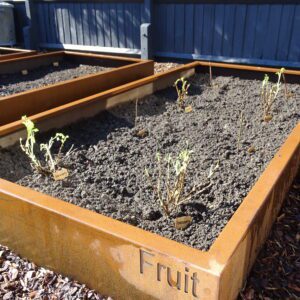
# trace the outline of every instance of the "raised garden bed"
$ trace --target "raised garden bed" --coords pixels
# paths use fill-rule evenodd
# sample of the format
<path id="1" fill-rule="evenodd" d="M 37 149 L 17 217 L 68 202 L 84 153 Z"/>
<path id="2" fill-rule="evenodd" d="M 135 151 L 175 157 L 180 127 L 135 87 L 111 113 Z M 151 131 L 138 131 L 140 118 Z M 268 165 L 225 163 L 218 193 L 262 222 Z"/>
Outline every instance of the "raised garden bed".
<path id="1" fill-rule="evenodd" d="M 94 65 L 89 65 L 76 63 L 71 61 L 63 61 L 57 66 L 49 65 L 51 66 L 43 66 L 36 69 L 32 70 L 25 76 L 20 73 L 4 75 L 0 75 L 0 82 L 1 86 L 0 91 L 0 97 L 2 97 L 30 90 L 36 88 L 42 87 L 61 82 L 68 80 L 73 79 L 86 75 L 94 74 L 112 69 L 112 68 Z"/>
<path id="2" fill-rule="evenodd" d="M 207 76 L 197 74 L 190 78 L 191 89 L 188 101 L 192 108 L 190 113 L 178 112 L 174 88 L 161 91 L 143 100 L 142 97 L 172 85 L 180 75 L 193 75 L 196 67 L 200 69 L 207 68 L 203 62 L 192 64 L 135 82 L 122 87 L 83 99 L 67 107 L 58 107 L 59 114 L 50 112 L 45 116 L 34 115 L 33 119 L 43 128 L 51 128 L 53 123 L 64 118 L 60 125 L 75 121 L 71 117 L 80 108 L 82 118 L 122 102 L 139 97 L 136 119 L 136 104 L 115 108 L 96 117 L 59 130 L 71 136 L 70 143 L 75 145 L 74 154 L 65 163 L 71 174 L 66 180 L 55 182 L 50 178 L 32 173 L 25 159 L 20 163 L 22 153 L 17 145 L 1 151 L 1 177 L 22 184 L 123 221 L 117 221 L 14 184 L 1 180 L 1 211 L 5 211 L 0 222 L 0 241 L 35 259 L 39 263 L 47 264 L 56 270 L 69 274 L 93 287 L 120 298 L 137 297 L 187 299 L 191 297 L 209 299 L 231 299 L 236 296 L 268 232 L 299 166 L 300 128 L 297 124 L 299 117 L 295 95 L 299 92 L 299 85 L 287 85 L 288 90 L 293 96 L 288 100 L 278 100 L 272 121 L 267 123 L 261 121 L 259 93 L 261 81 L 243 79 L 239 77 L 216 77 L 211 88 Z M 187 141 L 194 152 L 190 167 L 190 189 L 194 181 L 205 181 L 210 167 L 220 160 L 220 166 L 213 178 L 213 185 L 204 193 L 181 207 L 169 217 L 163 215 L 157 201 L 143 176 L 145 166 L 153 170 L 156 151 L 175 154 L 185 147 Z M 174 229 L 174 218 L 183 215 L 193 216 L 193 221 L 186 230 Z M 241 110 L 245 113 L 245 132 L 237 148 L 238 127 Z M 264 77 L 262 72 L 275 72 L 272 69 L 253 69 L 252 76 Z M 295 71 L 285 72 L 288 82 L 297 79 Z M 232 75 L 245 66 L 226 66 Z M 31 245 L 39 245 L 47 254 L 35 253 Z M 135 136 L 138 129 L 146 129 L 148 135 L 144 137 Z M 215 64 L 214 73 L 227 70 Z M 21 132 L 11 132 L 10 136 L 15 138 Z M 124 222 L 143 228 L 147 231 L 122 223 Z M 155 232 L 178 242 L 148 232 Z M 46 140 L 50 136 L 46 134 L 40 138 Z M 43 231 L 41 227 L 47 227 L 47 234 Z M 277 151 L 288 136 L 287 142 Z M 4 124 L 0 129 L 7 130 Z M 33 230 L 34 234 L 28 235 Z"/>
<path id="3" fill-rule="evenodd" d="M 8 79 L 2 79 L 9 85 L 3 87 L 2 93 L 17 91 L 28 89 L 49 83 L 53 83 L 46 86 L 3 97 L 1 97 L 0 106 L 0 110 L 7 113 L 0 115 L 0 126 L 4 125 L 10 127 L 6 133 L 2 130 L 2 134 L 15 131 L 16 127 L 22 115 L 27 115 L 40 114 L 63 105 L 66 105 L 75 101 L 121 85 L 153 74 L 154 70 L 153 61 L 146 61 L 137 59 L 107 56 L 101 55 L 59 51 L 59 52 L 35 55 L 27 59 L 17 59 L 3 66 L 0 61 L 0 74 L 3 67 L 20 71 L 24 68 L 31 70 L 46 68 L 46 72 L 42 71 L 37 71 L 37 78 L 28 81 L 24 80 L 19 82 L 19 74 L 13 82 L 8 74 Z M 52 63 L 55 62 L 64 65 L 74 65 L 78 64 L 93 65 L 89 67 L 83 66 L 73 69 L 57 71 L 57 67 L 55 67 L 55 73 L 47 75 L 47 68 L 53 69 Z M 94 70 L 98 71 L 104 68 L 114 68 L 110 70 L 83 76 L 55 83 L 57 80 L 64 79 Z M 14 109 L 9 109 L 14 105 Z"/>
<path id="4" fill-rule="evenodd" d="M 30 90 L 35 88 L 39 88 L 80 77 L 114 69 L 124 66 L 134 65 L 141 62 L 141 60 L 128 58 L 107 56 L 103 55 L 59 51 L 57 52 L 38 54 L 33 56 L 0 62 L 0 97 L 2 97 Z"/>
<path id="5" fill-rule="evenodd" d="M 17 58 L 29 56 L 33 55 L 37 53 L 37 51 L 33 50 L 29 50 L 14 48 L 0 47 L 0 61 L 3 61 Z"/>

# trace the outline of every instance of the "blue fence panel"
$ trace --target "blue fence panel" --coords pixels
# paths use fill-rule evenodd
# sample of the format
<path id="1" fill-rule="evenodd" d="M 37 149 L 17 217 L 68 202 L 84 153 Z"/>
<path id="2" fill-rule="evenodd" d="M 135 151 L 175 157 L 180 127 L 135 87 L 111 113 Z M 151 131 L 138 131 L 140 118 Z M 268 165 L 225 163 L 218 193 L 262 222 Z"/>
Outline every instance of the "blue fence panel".
<path id="1" fill-rule="evenodd" d="M 225 61 L 233 61 L 245 63 L 252 63 L 280 65 L 300 66 L 300 3 L 292 4 L 276 1 L 272 4 L 269 0 L 265 3 L 256 1 L 233 3 L 222 1 L 211 3 L 207 1 L 188 1 L 180 3 L 169 1 L 156 1 L 154 15 L 155 32 L 159 33 L 159 41 L 156 45 L 155 52 L 157 56 L 181 58 L 218 60 Z M 175 22 L 171 19 L 175 10 Z"/>
<path id="2" fill-rule="evenodd" d="M 94 2 L 90 1 L 82 2 L 56 2 L 54 3 L 43 1 L 37 3 L 37 15 L 39 27 L 40 43 L 44 46 L 59 47 L 63 45 L 77 45 L 90 46 L 119 48 L 140 49 L 140 26 L 145 19 L 144 6 L 143 2 L 136 3 L 112 2 Z"/>
<path id="3" fill-rule="evenodd" d="M 78 50 L 82 46 L 119 53 L 138 53 L 140 48 L 140 27 L 142 23 L 152 21 L 153 35 L 153 51 L 156 56 L 194 59 L 198 59 L 272 65 L 282 65 L 300 67 L 300 1 L 258 1 L 253 0 L 233 1 L 205 1 L 153 0 L 153 12 L 151 18 L 149 9 L 145 12 L 146 6 L 142 0 L 115 1 L 83 0 L 79 1 L 63 0 L 52 1 L 42 0 L 30 0 L 36 2 L 37 18 L 40 44 L 45 47 L 78 46 Z M 24 24 L 26 19 L 23 3 L 16 3 L 17 27 Z M 17 32 L 20 41 L 20 28 Z"/>

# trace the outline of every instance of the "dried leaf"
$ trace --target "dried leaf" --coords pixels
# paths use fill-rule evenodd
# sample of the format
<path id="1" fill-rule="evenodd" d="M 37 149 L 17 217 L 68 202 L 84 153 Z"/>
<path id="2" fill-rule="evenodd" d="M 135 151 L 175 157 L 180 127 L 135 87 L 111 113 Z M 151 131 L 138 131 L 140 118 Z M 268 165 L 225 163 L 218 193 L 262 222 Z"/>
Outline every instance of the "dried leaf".
<path id="1" fill-rule="evenodd" d="M 179 217 L 175 219 L 175 228 L 179 230 L 183 230 L 187 228 L 191 223 L 193 219 L 191 216 L 182 216 L 184 217 Z"/>
<path id="2" fill-rule="evenodd" d="M 249 154 L 255 153 L 256 150 L 254 146 L 250 146 L 252 147 L 249 147 L 247 151 L 248 151 Z"/>
<path id="3" fill-rule="evenodd" d="M 144 137 L 148 136 L 148 131 L 146 129 L 142 129 L 138 131 L 137 130 L 136 136 L 140 137 L 141 138 L 146 138 Z"/>
<path id="4" fill-rule="evenodd" d="M 58 170 L 53 173 L 54 180 L 57 181 L 62 180 L 68 177 L 69 175 L 69 173 L 67 169 L 63 168 L 59 170 Z"/>
<path id="5" fill-rule="evenodd" d="M 264 121 L 267 122 L 271 121 L 273 117 L 272 115 L 267 115 L 265 116 L 264 117 Z"/>
<path id="6" fill-rule="evenodd" d="M 189 113 L 193 111 L 193 109 L 191 105 L 187 106 L 185 109 L 185 113 Z"/>

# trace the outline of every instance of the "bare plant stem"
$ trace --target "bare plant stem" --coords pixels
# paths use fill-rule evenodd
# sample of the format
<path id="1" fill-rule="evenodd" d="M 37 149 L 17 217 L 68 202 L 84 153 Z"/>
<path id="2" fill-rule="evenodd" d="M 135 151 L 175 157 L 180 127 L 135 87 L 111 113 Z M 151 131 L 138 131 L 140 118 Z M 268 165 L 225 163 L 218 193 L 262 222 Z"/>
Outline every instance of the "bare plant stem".
<path id="1" fill-rule="evenodd" d="M 244 115 L 243 111 L 241 111 L 239 121 L 239 128 L 237 142 L 237 150 L 239 151 L 240 149 L 240 145 L 242 133 L 243 126 L 244 120 Z"/>
<path id="2" fill-rule="evenodd" d="M 210 62 L 209 63 L 209 74 L 210 78 L 209 76 L 210 84 L 211 88 L 212 86 L 212 79 L 213 81 L 212 74 L 212 68 Z"/>
<path id="3" fill-rule="evenodd" d="M 138 97 L 135 102 L 135 117 L 134 126 L 137 127 L 137 123 L 138 109 Z"/>
<path id="4" fill-rule="evenodd" d="M 288 92 L 286 78 L 284 72 L 282 75 L 284 83 L 285 98 L 285 100 L 288 100 L 289 93 Z"/>

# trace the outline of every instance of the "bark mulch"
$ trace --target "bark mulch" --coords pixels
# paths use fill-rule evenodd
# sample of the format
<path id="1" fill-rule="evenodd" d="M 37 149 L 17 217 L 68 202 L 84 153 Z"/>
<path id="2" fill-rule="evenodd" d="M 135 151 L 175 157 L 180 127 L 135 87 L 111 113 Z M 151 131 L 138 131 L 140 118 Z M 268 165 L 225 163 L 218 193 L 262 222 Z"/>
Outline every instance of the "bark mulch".
<path id="1" fill-rule="evenodd" d="M 5 300 L 27 300 L 31 299 L 46 300 L 71 300 L 75 299 L 88 300 L 113 300 L 109 297 L 104 297 L 80 283 L 41 267 L 37 266 L 33 263 L 21 258 L 6 247 L 0 245 L 0 299 Z"/>
<path id="2" fill-rule="evenodd" d="M 300 171 L 289 193 L 285 203 L 272 229 L 268 239 L 264 245 L 258 257 L 248 278 L 245 289 L 240 294 L 239 300 L 254 300 L 258 299 L 269 300 L 300 299 L 300 229 Z"/>

